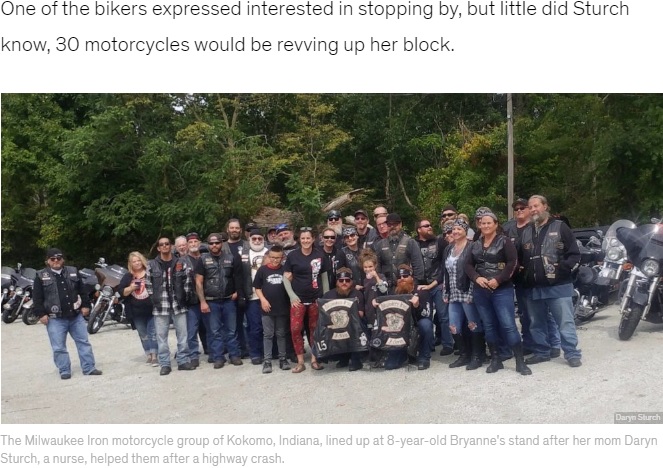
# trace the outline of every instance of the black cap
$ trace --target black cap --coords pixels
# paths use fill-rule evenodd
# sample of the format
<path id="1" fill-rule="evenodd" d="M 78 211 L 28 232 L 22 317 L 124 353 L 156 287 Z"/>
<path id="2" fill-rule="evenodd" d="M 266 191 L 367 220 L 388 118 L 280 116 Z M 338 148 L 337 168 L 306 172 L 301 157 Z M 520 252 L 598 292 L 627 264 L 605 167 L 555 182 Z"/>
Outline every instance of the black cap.
<path id="1" fill-rule="evenodd" d="M 54 257 L 58 256 L 62 257 L 63 255 L 62 251 L 60 249 L 56 248 L 49 248 L 46 253 L 46 258 Z"/>
<path id="2" fill-rule="evenodd" d="M 395 213 L 391 213 L 387 215 L 386 223 L 389 224 L 398 224 L 402 223 L 402 220 L 399 214 Z"/>
<path id="3" fill-rule="evenodd" d="M 332 210 L 327 213 L 327 219 L 333 218 L 338 217 L 336 218 L 341 218 L 341 212 L 337 210 Z"/>
<path id="4" fill-rule="evenodd" d="M 263 236 L 260 230 L 256 228 L 250 230 L 250 235 L 251 237 L 256 236 Z"/>
<path id="5" fill-rule="evenodd" d="M 292 231 L 288 224 L 284 223 L 276 226 L 276 230 L 277 234 L 278 234 L 285 231 Z"/>
<path id="6" fill-rule="evenodd" d="M 451 204 L 448 204 L 444 207 L 443 207 L 440 213 L 440 216 L 441 218 L 443 213 L 448 211 L 452 211 L 455 213 L 457 213 L 456 207 Z"/>
<path id="7" fill-rule="evenodd" d="M 368 215 L 366 211 L 362 209 L 358 209 L 360 210 L 356 210 L 354 214 L 355 218 L 359 213 L 367 218 L 368 218 Z"/>
<path id="8" fill-rule="evenodd" d="M 186 241 L 194 239 L 199 240 L 200 240 L 200 237 L 198 233 L 194 232 L 191 232 L 186 235 Z"/>
<path id="9" fill-rule="evenodd" d="M 225 239 L 222 233 L 212 233 L 208 235 L 207 240 L 208 243 L 212 241 L 219 241 L 224 242 L 227 240 L 227 236 Z"/>
<path id="10" fill-rule="evenodd" d="M 528 200 L 527 200 L 523 198 L 519 198 L 512 203 L 512 208 L 514 208 L 517 206 L 523 206 L 527 207 L 528 205 Z"/>

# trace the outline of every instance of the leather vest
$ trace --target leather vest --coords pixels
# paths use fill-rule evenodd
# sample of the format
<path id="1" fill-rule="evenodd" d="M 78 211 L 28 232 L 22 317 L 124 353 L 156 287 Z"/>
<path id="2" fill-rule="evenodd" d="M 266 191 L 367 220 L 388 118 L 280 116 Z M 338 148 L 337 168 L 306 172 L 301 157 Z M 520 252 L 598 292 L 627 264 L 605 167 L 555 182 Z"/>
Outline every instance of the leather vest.
<path id="1" fill-rule="evenodd" d="M 55 273 L 48 267 L 37 272 L 37 277 L 39 277 L 43 286 L 44 306 L 46 313 L 58 318 L 62 317 L 62 311 L 63 307 L 60 300 Z M 71 294 L 72 302 L 69 306 L 64 308 L 67 310 L 74 310 L 74 305 L 78 298 L 79 288 L 81 282 L 76 268 L 71 266 L 64 266 L 62 273 L 66 284 Z M 74 311 L 74 315 L 79 312 Z"/>
<path id="2" fill-rule="evenodd" d="M 346 264 L 352 271 L 355 284 L 362 285 L 363 272 L 359 263 L 358 257 L 359 255 L 359 251 L 355 252 L 346 246 L 341 249 L 341 253 L 345 258 Z M 334 287 L 331 284 L 330 287 Z"/>
<path id="3" fill-rule="evenodd" d="M 536 241 L 541 245 L 540 255 L 534 255 L 535 249 L 533 235 L 535 228 L 534 224 L 530 226 L 523 231 L 521 241 L 522 249 L 526 251 L 530 261 L 535 265 L 537 264 L 542 265 L 546 277 L 550 282 L 554 282 L 557 276 L 560 261 L 562 257 L 564 249 L 564 245 L 562 241 L 561 232 L 562 221 L 558 220 L 551 220 L 542 243 L 540 238 Z"/>
<path id="4" fill-rule="evenodd" d="M 202 254 L 201 259 L 204 271 L 204 292 L 206 300 L 219 300 L 231 296 L 232 294 L 226 294 L 227 287 L 233 280 L 233 255 L 222 251 L 221 255 L 217 257 L 208 253 Z"/>
<path id="5" fill-rule="evenodd" d="M 178 262 L 182 264 L 184 268 L 179 268 L 176 266 L 174 274 L 174 291 L 177 299 L 180 304 L 193 305 L 198 304 L 199 300 L 196 292 L 194 266 L 194 260 L 190 255 L 186 255 L 179 258 Z"/>
<path id="6" fill-rule="evenodd" d="M 398 243 L 393 251 L 391 247 L 390 238 L 382 239 L 375 244 L 375 248 L 378 250 L 379 262 L 383 267 L 381 272 L 384 274 L 387 279 L 393 283 L 395 282 L 394 272 L 396 272 L 399 264 L 410 264 L 407 260 L 407 245 L 410 237 L 402 233 Z"/>
<path id="7" fill-rule="evenodd" d="M 424 263 L 425 284 L 430 284 L 436 279 L 437 275 L 437 268 L 433 269 L 433 262 L 438 255 L 437 246 L 437 240 L 435 238 L 429 241 L 423 241 L 417 240 L 423 257 Z"/>
<path id="8" fill-rule="evenodd" d="M 505 246 L 506 236 L 502 235 L 498 235 L 486 250 L 483 246 L 483 239 L 481 238 L 472 244 L 472 254 L 476 264 L 475 268 L 478 274 L 488 279 L 491 279 L 499 275 L 506 266 L 507 260 Z"/>

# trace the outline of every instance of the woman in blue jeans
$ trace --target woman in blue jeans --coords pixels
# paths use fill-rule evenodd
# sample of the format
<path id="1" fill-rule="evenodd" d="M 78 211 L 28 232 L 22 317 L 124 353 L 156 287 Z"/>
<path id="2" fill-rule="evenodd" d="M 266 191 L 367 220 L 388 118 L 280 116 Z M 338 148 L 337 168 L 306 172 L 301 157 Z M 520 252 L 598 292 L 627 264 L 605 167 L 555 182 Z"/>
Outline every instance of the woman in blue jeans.
<path id="1" fill-rule="evenodd" d="M 467 237 L 469 224 L 460 218 L 453 222 L 452 233 L 453 242 L 444 250 L 444 301 L 449 304 L 449 327 L 454 340 L 460 352 L 458 359 L 450 364 L 450 368 L 466 366 L 466 370 L 475 370 L 482 366 L 485 353 L 484 331 L 478 311 L 473 301 L 473 284 L 465 272 L 465 265 L 473 244 Z M 466 322 L 471 335 L 469 340 L 464 340 L 462 333 L 464 323 Z"/>
<path id="2" fill-rule="evenodd" d="M 152 316 L 153 303 L 145 287 L 145 277 L 147 266 L 147 260 L 140 252 L 134 251 L 129 254 L 128 263 L 128 268 L 129 272 L 122 279 L 119 285 L 118 289 L 124 298 L 127 316 L 138 333 L 147 359 L 147 364 L 151 364 L 154 368 L 158 366 L 157 351 L 156 332 L 153 315 Z"/>
<path id="3" fill-rule="evenodd" d="M 491 353 L 491 361 L 486 372 L 493 373 L 504 368 L 497 351 L 500 330 L 513 351 L 516 361 L 516 370 L 523 375 L 531 375 L 531 371 L 524 362 L 522 343 L 515 321 L 514 288 L 511 279 L 517 265 L 517 251 L 509 238 L 498 232 L 499 224 L 496 215 L 492 212 L 483 210 L 477 217 L 481 234 L 478 240 L 473 244 L 465 266 L 465 272 L 474 284 L 473 297 L 484 327 L 485 337 Z"/>

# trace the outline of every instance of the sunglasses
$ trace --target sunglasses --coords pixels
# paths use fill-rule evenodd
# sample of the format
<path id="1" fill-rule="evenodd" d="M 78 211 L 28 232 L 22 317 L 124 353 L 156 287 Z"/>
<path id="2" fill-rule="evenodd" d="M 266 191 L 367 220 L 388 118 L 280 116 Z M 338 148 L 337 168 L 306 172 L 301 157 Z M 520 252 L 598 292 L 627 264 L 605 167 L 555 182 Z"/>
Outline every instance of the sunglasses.
<path id="1" fill-rule="evenodd" d="M 312 232 L 314 228 L 306 226 L 300 228 L 300 232 Z"/>
<path id="2" fill-rule="evenodd" d="M 170 242 L 161 242 L 163 243 L 158 243 L 159 248 L 160 247 L 165 246 L 170 246 Z"/>
<path id="3" fill-rule="evenodd" d="M 336 236 L 323 236 L 324 239 L 328 240 L 332 240 L 336 239 Z"/>
<path id="4" fill-rule="evenodd" d="M 339 278 L 338 277 L 337 282 L 342 283 L 351 283 L 353 280 L 349 278 Z"/>
<path id="5" fill-rule="evenodd" d="M 355 237 L 358 235 L 355 233 L 350 234 L 345 235 L 343 236 L 347 238 L 350 237 Z"/>
<path id="6" fill-rule="evenodd" d="M 210 245 L 219 245 L 223 243 L 220 241 L 212 241 L 207 243 Z"/>
<path id="7" fill-rule="evenodd" d="M 445 218 L 450 217 L 452 217 L 456 215 L 457 214 L 452 212 L 450 213 L 442 213 L 442 215 L 441 216 Z"/>
<path id="8" fill-rule="evenodd" d="M 339 221 L 340 219 L 340 217 L 331 217 L 327 219 L 330 221 Z"/>
<path id="9" fill-rule="evenodd" d="M 422 228 L 430 228 L 431 226 L 431 224 L 423 224 L 418 227 Z"/>
<path id="10" fill-rule="evenodd" d="M 57 256 L 49 257 L 49 260 L 52 261 L 58 261 L 63 260 L 63 256 L 59 255 Z"/>
<path id="11" fill-rule="evenodd" d="M 514 211 L 523 211 L 527 209 L 529 209 L 529 207 L 519 206 L 521 207 L 514 208 Z"/>

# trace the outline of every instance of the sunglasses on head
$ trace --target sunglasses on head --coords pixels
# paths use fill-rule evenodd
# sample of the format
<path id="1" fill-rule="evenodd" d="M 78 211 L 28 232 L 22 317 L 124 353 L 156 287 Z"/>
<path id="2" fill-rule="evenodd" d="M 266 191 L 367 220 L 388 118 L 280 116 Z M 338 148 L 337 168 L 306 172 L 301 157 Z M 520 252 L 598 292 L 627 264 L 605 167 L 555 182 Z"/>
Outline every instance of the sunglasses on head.
<path id="1" fill-rule="evenodd" d="M 337 282 L 342 283 L 351 283 L 353 280 L 349 278 L 339 278 L 338 277 Z"/>
<path id="2" fill-rule="evenodd" d="M 306 226 L 300 228 L 300 232 L 312 232 L 314 228 Z"/>

